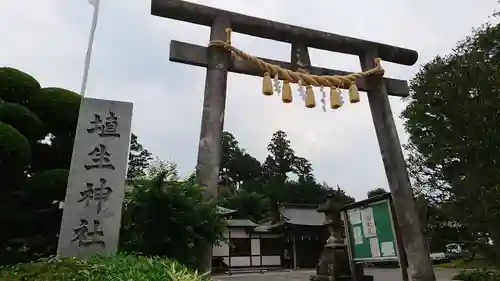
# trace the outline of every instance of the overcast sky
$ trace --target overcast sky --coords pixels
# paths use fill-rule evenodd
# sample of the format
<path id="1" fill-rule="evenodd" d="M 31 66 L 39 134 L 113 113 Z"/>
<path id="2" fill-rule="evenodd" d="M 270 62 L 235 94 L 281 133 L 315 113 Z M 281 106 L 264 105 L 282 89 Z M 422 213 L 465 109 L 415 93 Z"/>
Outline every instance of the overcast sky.
<path id="1" fill-rule="evenodd" d="M 139 137 L 139 141 L 156 156 L 178 163 L 181 174 L 186 175 L 192 171 L 196 163 L 204 84 L 205 69 L 169 62 L 169 40 L 177 40 L 202 45 L 208 44 L 209 28 L 150 15 L 150 0 L 101 0 L 101 8 L 87 90 L 87 96 L 134 102 L 133 130 Z M 229 76 L 225 123 L 225 129 L 235 135 L 241 146 L 262 162 L 267 154 L 266 147 L 273 132 L 280 129 L 286 131 L 296 153 L 312 161 L 317 180 L 340 186 L 350 195 L 360 199 L 365 198 L 366 191 L 380 187 L 389 189 L 384 170 L 366 96 L 363 92 L 361 103 L 353 105 L 348 104 L 340 110 L 324 112 L 319 107 L 307 110 L 298 98 L 293 104 L 283 105 L 278 97 L 266 97 L 261 94 L 261 79 L 232 74 Z M 415 67 L 400 66 L 384 63 L 386 76 L 410 80 L 422 65 L 438 54 L 446 54 L 475 27 L 485 22 L 494 11 L 497 0 L 360 0 L 338 1 L 317 0 L 304 2 L 287 0 L 199 0 L 194 2 L 278 21 L 413 49 L 419 51 L 419 59 Z M 18 68 L 32 75 L 45 87 L 56 86 L 79 92 L 93 9 L 87 0 L 0 0 L 0 65 Z M 289 45 L 282 43 L 235 34 L 232 39 L 234 45 L 252 54 L 285 61 L 289 59 Z M 357 57 L 310 49 L 313 65 L 349 71 L 360 71 Z M 390 98 L 401 142 L 407 142 L 399 115 L 405 104 L 398 98 Z"/>

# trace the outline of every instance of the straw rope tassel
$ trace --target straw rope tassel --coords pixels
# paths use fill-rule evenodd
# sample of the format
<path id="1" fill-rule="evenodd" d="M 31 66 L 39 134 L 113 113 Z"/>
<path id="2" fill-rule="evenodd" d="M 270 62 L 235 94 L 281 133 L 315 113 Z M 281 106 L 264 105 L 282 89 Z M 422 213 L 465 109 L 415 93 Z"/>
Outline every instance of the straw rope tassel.
<path id="1" fill-rule="evenodd" d="M 341 94 L 340 90 L 336 87 L 331 87 L 330 94 L 330 105 L 332 109 L 337 109 L 341 107 L 342 105 L 341 97 L 340 93 Z"/>
<path id="2" fill-rule="evenodd" d="M 290 82 L 286 80 L 283 81 L 282 94 L 282 101 L 285 103 L 291 103 L 293 100 L 292 91 L 291 89 Z"/>
<path id="3" fill-rule="evenodd" d="M 357 87 L 355 83 L 352 83 L 349 88 L 349 97 L 350 103 L 358 103 L 360 100 L 360 96 Z"/>
<path id="4" fill-rule="evenodd" d="M 316 105 L 314 93 L 311 85 L 307 85 L 306 88 L 305 106 L 308 108 L 314 108 Z"/>
<path id="5" fill-rule="evenodd" d="M 273 93 L 272 80 L 269 72 L 265 72 L 264 75 L 263 79 L 263 83 L 262 90 L 263 94 L 268 96 L 273 95 Z"/>
<path id="6" fill-rule="evenodd" d="M 264 74 L 263 85 L 262 90 L 265 95 L 273 95 L 271 75 L 277 75 L 285 81 L 291 82 L 296 81 L 303 81 L 304 85 L 308 85 L 306 88 L 306 106 L 310 108 L 315 107 L 314 93 L 311 87 L 325 87 L 344 88 L 344 85 L 349 87 L 349 98 L 351 103 L 356 103 L 360 101 L 359 93 L 355 83 L 357 79 L 373 75 L 378 75 L 383 76 L 384 70 L 380 63 L 380 58 L 375 58 L 375 67 L 366 71 L 344 75 L 313 75 L 302 72 L 297 72 L 282 68 L 278 65 L 268 63 L 256 57 L 250 55 L 242 51 L 231 45 L 231 28 L 226 28 L 226 40 L 212 40 L 208 46 L 220 46 L 239 57 L 252 63 L 262 70 Z M 283 88 L 284 91 L 289 86 L 284 83 Z M 330 107 L 333 107 L 332 102 Z"/>

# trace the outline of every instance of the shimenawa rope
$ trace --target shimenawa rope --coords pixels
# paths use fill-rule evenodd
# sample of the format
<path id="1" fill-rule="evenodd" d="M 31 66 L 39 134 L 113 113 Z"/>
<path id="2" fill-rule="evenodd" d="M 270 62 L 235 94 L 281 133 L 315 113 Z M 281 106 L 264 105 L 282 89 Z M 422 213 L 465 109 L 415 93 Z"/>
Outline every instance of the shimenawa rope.
<path id="1" fill-rule="evenodd" d="M 232 31 L 230 28 L 226 28 L 226 35 L 227 33 L 226 41 L 220 40 L 212 40 L 209 44 L 209 46 L 220 46 L 242 58 L 251 62 L 272 76 L 278 74 L 280 78 L 292 82 L 304 81 L 305 85 L 332 87 L 348 87 L 359 78 L 371 75 L 384 75 L 384 70 L 380 64 L 380 58 L 376 58 L 375 61 L 376 67 L 362 72 L 354 73 L 342 76 L 338 75 L 327 76 L 325 75 L 320 76 L 299 72 L 292 71 L 273 64 L 268 63 L 254 56 L 252 56 L 237 48 L 232 45 L 230 36 Z"/>
<path id="2" fill-rule="evenodd" d="M 212 40 L 208 46 L 217 46 L 221 47 L 243 59 L 249 61 L 260 68 L 264 72 L 263 91 L 264 95 L 273 95 L 273 90 L 271 76 L 275 76 L 275 82 L 278 82 L 278 78 L 283 79 L 283 91 L 282 98 L 283 102 L 288 103 L 292 102 L 292 96 L 290 87 L 290 83 L 299 83 L 300 87 L 299 90 L 305 101 L 306 107 L 311 108 L 316 106 L 314 94 L 311 86 L 326 87 L 331 87 L 330 100 L 331 108 L 336 109 L 342 106 L 343 102 L 339 88 L 349 88 L 349 98 L 351 103 L 356 103 L 360 100 L 358 91 L 355 83 L 357 79 L 371 75 L 384 75 L 384 70 L 380 64 L 380 58 L 375 58 L 375 67 L 366 71 L 348 74 L 349 75 L 314 75 L 302 72 L 298 72 L 283 68 L 278 65 L 270 64 L 235 47 L 231 43 L 231 28 L 226 28 L 226 40 Z M 304 95 L 302 86 L 307 87 Z M 321 101 L 324 103 L 324 96 Z"/>

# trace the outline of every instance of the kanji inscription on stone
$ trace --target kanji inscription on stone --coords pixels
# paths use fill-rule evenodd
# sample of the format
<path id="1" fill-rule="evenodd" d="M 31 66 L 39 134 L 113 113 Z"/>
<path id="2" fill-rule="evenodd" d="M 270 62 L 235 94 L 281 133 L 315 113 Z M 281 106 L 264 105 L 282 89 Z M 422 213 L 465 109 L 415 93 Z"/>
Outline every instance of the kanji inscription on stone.
<path id="1" fill-rule="evenodd" d="M 112 254 L 117 251 L 126 176 L 126 172 L 131 131 L 131 123 L 133 107 L 132 103 L 91 98 L 84 98 L 80 109 L 65 200 L 63 206 L 63 215 L 59 237 L 58 252 L 58 257 L 75 257 L 85 259 L 95 255 L 105 255 Z"/>
<path id="2" fill-rule="evenodd" d="M 90 123 L 91 127 L 87 129 L 87 133 L 97 133 L 101 137 L 115 137 L 119 138 L 120 134 L 118 131 L 118 119 L 114 112 L 110 111 L 108 115 L 103 122 L 100 114 L 94 113 L 94 119 Z"/>
<path id="3" fill-rule="evenodd" d="M 89 226 L 89 219 L 81 219 L 79 226 L 73 229 L 74 233 L 74 237 L 71 241 L 77 243 L 79 247 L 84 247 L 92 245 L 100 245 L 101 247 L 105 247 L 105 241 L 101 239 L 104 235 L 104 231 L 100 226 L 100 220 L 92 220 L 92 224 L 93 225 Z"/>
<path id="4" fill-rule="evenodd" d="M 108 150 L 106 146 L 107 145 L 100 144 L 98 145 L 93 147 L 92 151 L 88 154 L 90 156 L 93 163 L 91 164 L 86 164 L 84 165 L 85 169 L 89 170 L 94 169 L 107 169 L 114 170 L 115 168 L 111 161 L 111 154 Z"/>
<path id="5" fill-rule="evenodd" d="M 96 211 L 98 215 L 102 211 L 102 207 L 103 203 L 108 200 L 113 190 L 107 183 L 106 179 L 101 178 L 98 186 L 95 186 L 94 183 L 88 182 L 85 183 L 85 190 L 80 193 L 80 198 L 77 202 L 84 202 L 86 207 L 90 207 L 91 203 L 95 203 L 97 207 Z"/>

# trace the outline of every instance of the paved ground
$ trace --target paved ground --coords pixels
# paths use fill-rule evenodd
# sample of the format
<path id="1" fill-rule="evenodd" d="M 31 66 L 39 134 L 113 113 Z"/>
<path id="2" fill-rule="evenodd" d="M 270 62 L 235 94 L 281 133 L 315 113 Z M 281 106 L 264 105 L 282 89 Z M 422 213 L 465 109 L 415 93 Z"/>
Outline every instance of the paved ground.
<path id="1" fill-rule="evenodd" d="M 299 270 L 292 272 L 267 272 L 263 274 L 256 273 L 238 274 L 230 276 L 219 276 L 213 277 L 217 280 L 224 281 L 308 281 L 310 276 L 314 274 L 314 271 L 304 270 Z M 399 269 L 365 269 L 365 274 L 369 274 L 374 276 L 375 281 L 398 281 L 402 280 Z M 437 281 L 450 281 L 453 276 L 458 272 L 452 269 L 435 269 Z"/>

